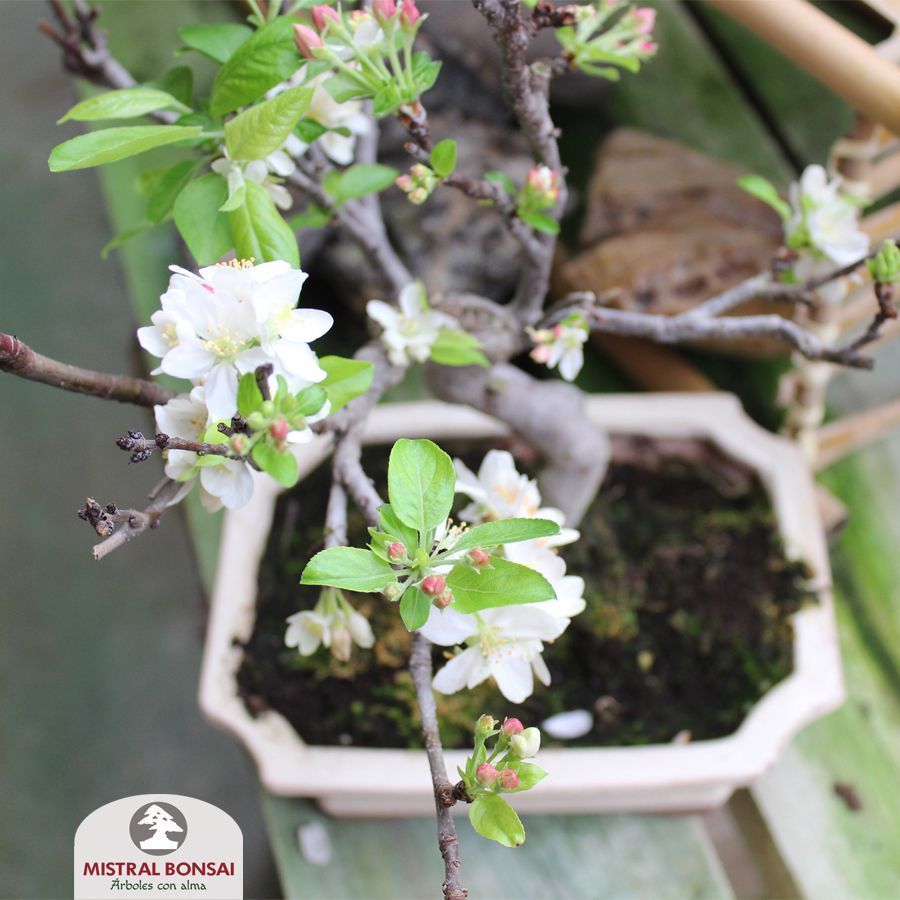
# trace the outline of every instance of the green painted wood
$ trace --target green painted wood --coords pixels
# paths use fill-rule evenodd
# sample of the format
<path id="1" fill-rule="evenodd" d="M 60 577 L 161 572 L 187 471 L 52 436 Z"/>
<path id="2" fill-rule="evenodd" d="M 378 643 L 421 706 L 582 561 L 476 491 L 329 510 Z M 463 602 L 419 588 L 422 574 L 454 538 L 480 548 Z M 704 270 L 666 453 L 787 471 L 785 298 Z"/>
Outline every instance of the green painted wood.
<path id="1" fill-rule="evenodd" d="M 524 818 L 528 837 L 524 847 L 515 852 L 479 838 L 464 819 L 458 820 L 465 884 L 472 897 L 515 897 L 524 900 L 584 900 L 588 898 L 729 898 L 733 893 L 698 817 L 600 816 L 542 816 Z M 286 895 L 290 900 L 383 900 L 439 896 L 443 872 L 433 820 L 339 821 L 323 815 L 312 803 L 264 795 L 263 806 Z M 332 858 L 324 865 L 305 859 L 298 849 L 297 830 L 314 824 L 326 833 Z"/>

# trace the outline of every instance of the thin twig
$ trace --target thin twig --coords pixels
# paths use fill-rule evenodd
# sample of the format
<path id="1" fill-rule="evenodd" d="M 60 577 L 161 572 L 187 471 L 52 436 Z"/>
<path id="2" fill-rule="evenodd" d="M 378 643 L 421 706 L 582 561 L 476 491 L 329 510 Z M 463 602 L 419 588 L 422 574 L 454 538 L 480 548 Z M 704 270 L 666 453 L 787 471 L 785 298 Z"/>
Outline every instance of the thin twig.
<path id="1" fill-rule="evenodd" d="M 16 337 L 0 333 L 0 371 L 6 371 L 23 378 L 63 389 L 104 399 L 130 403 L 140 406 L 151 407 L 158 404 L 163 405 L 176 396 L 175 392 L 149 381 L 128 376 L 103 373 L 62 363 L 37 353 Z"/>
<path id="2" fill-rule="evenodd" d="M 460 873 L 461 866 L 458 836 L 450 809 L 455 803 L 454 789 L 447 775 L 440 736 L 435 702 L 431 682 L 432 675 L 431 644 L 421 633 L 414 633 L 410 662 L 410 671 L 415 688 L 422 722 L 422 733 L 434 790 L 439 846 L 445 869 L 443 892 L 445 900 L 465 900 L 469 893 L 462 885 Z"/>
<path id="3" fill-rule="evenodd" d="M 325 548 L 347 546 L 347 495 L 341 483 L 335 478 L 331 485 L 325 519 Z"/>
<path id="4" fill-rule="evenodd" d="M 100 560 L 147 530 L 156 528 L 164 512 L 173 502 L 179 493 L 185 487 L 182 483 L 167 479 L 159 489 L 155 491 L 154 498 L 144 510 L 128 509 L 122 510 L 109 506 L 97 513 L 99 505 L 89 498 L 85 509 L 79 512 L 79 516 L 90 522 L 99 534 L 108 533 L 97 526 L 103 524 L 103 513 L 107 516 L 106 520 L 113 526 L 119 527 L 103 541 L 93 547 L 92 555 L 95 560 Z"/>

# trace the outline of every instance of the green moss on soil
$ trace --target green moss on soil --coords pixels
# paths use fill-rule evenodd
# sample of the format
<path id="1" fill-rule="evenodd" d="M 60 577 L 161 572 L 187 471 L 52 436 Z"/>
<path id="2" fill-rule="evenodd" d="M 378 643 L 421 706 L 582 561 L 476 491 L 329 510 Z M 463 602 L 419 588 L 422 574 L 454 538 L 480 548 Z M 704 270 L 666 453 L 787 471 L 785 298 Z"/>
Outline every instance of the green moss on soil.
<path id="1" fill-rule="evenodd" d="M 666 742 L 685 731 L 695 740 L 722 737 L 734 731 L 756 700 L 791 671 L 793 614 L 809 599 L 802 565 L 786 561 L 765 491 L 751 480 L 726 498 L 719 489 L 723 479 L 704 464 L 669 458 L 652 469 L 616 462 L 581 526 L 581 540 L 562 550 L 570 573 L 585 578 L 587 608 L 544 654 L 553 679 L 521 705 L 509 704 L 491 683 L 437 701 L 446 746 L 467 746 L 473 720 L 483 712 L 538 723 L 553 713 L 577 708 L 594 711 L 593 732 L 571 744 L 626 745 Z M 328 469 L 324 467 L 279 501 L 260 575 L 259 613 L 237 680 L 250 711 L 273 707 L 286 717 L 309 744 L 417 748 L 420 740 L 413 688 L 406 667 L 411 642 L 394 607 L 375 594 L 350 597 L 370 619 L 377 639 L 371 651 L 355 649 L 350 663 L 337 663 L 324 649 L 306 659 L 283 645 L 286 618 L 298 610 L 315 606 L 319 591 L 297 584 L 304 562 L 322 547 L 322 520 L 328 492 Z M 366 451 L 366 469 L 382 484 L 386 474 L 386 449 L 374 448 Z M 488 446 L 446 445 L 476 468 Z M 363 521 L 354 512 L 350 525 L 351 542 L 362 547 L 367 539 Z M 435 648 L 435 666 L 440 666 L 443 648 Z"/>

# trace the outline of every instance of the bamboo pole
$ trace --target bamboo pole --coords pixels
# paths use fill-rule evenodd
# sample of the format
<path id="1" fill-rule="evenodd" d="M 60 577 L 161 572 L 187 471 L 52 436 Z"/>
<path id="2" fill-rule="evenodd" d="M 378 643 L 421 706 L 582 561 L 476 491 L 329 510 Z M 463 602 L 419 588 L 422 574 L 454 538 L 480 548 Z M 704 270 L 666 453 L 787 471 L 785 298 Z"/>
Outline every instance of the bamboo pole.
<path id="1" fill-rule="evenodd" d="M 859 413 L 843 417 L 822 427 L 819 431 L 818 440 L 818 450 L 815 460 L 815 471 L 820 471 L 838 461 L 851 453 L 883 438 L 892 430 L 900 426 L 900 400 L 895 400 L 881 406 Z"/>
<path id="2" fill-rule="evenodd" d="M 877 50 L 804 0 L 707 0 L 713 5 L 761 37 L 862 113 L 895 133 L 900 135 L 900 69 L 878 54 Z"/>

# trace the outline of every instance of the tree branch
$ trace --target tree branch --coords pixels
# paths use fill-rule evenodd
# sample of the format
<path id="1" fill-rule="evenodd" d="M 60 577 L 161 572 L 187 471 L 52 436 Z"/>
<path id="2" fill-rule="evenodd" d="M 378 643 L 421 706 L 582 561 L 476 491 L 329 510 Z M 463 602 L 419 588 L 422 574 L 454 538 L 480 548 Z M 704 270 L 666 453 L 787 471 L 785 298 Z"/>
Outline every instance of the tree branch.
<path id="1" fill-rule="evenodd" d="M 325 548 L 347 546 L 347 495 L 340 482 L 335 477 L 331 485 L 325 519 Z"/>
<path id="2" fill-rule="evenodd" d="M 92 553 L 94 559 L 99 561 L 112 552 L 150 529 L 156 528 L 165 510 L 174 503 L 184 487 L 182 483 L 166 479 L 154 493 L 150 504 L 143 510 L 130 509 L 120 510 L 111 504 L 103 508 L 91 498 L 87 499 L 85 508 L 79 511 L 79 517 L 89 522 L 97 533 L 108 537 L 94 547 Z"/>
<path id="3" fill-rule="evenodd" d="M 460 875 L 461 862 L 457 831 L 450 809 L 455 803 L 454 791 L 446 771 L 431 680 L 432 676 L 431 644 L 421 633 L 414 633 L 410 663 L 410 671 L 415 688 L 422 721 L 423 740 L 429 764 L 434 791 L 438 831 L 439 848 L 444 861 L 445 873 L 443 892 L 445 900 L 465 900 L 469 893 L 462 885 Z"/>
<path id="4" fill-rule="evenodd" d="M 69 365 L 38 354 L 22 341 L 13 336 L 0 333 L 0 371 L 6 371 L 23 378 L 74 392 L 145 407 L 164 404 L 176 396 L 175 392 L 149 381 L 122 375 L 108 374 Z"/>

